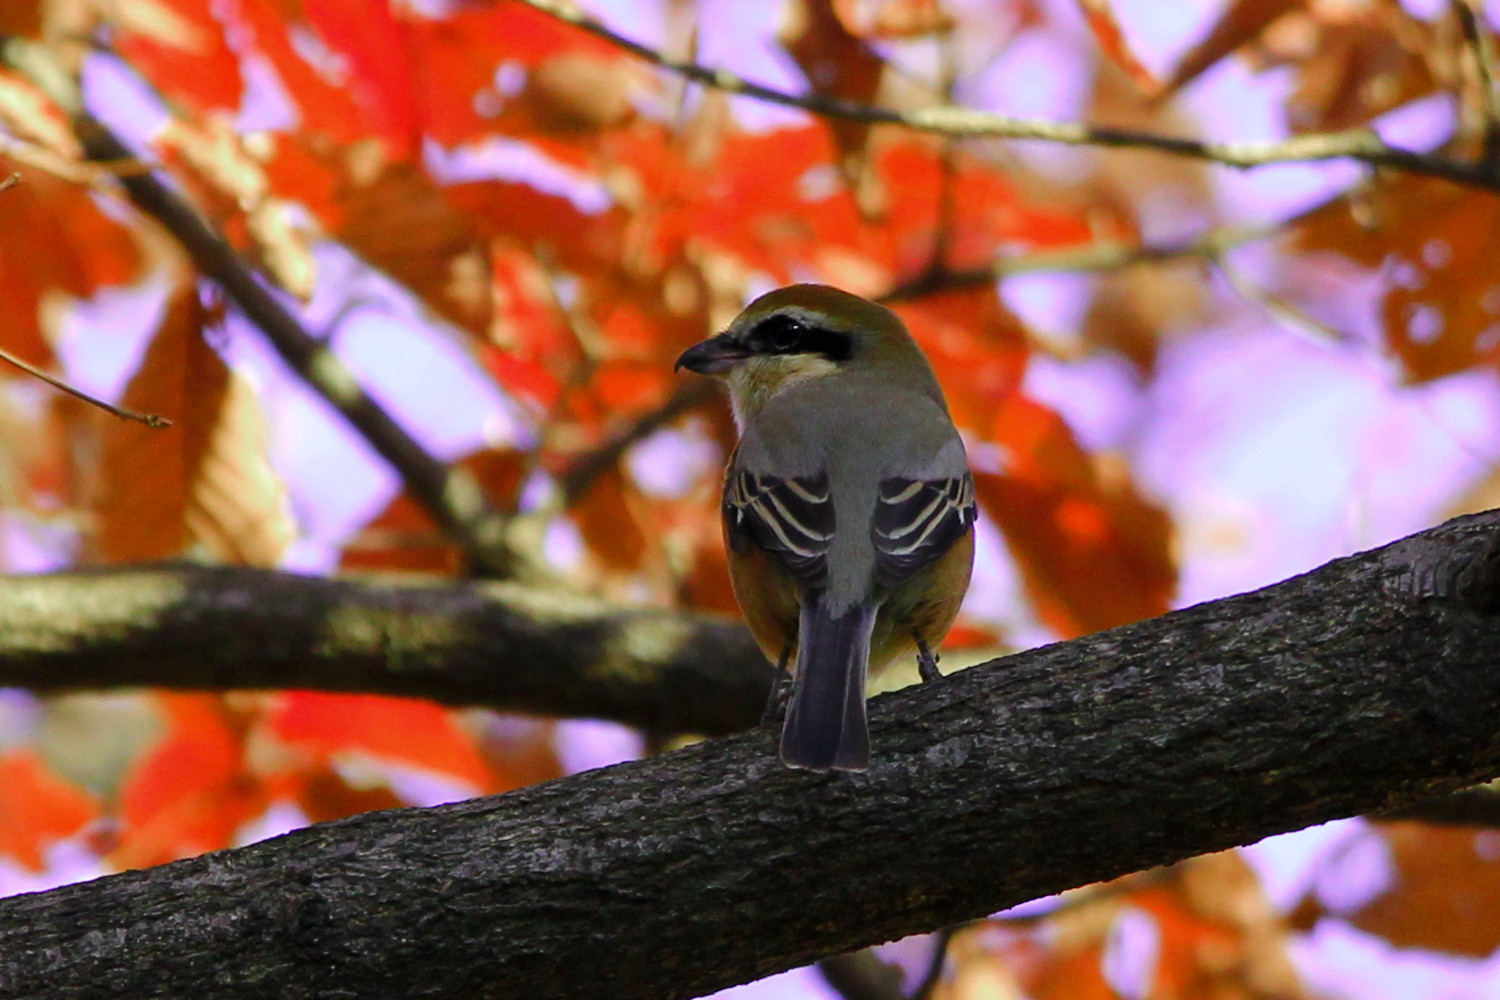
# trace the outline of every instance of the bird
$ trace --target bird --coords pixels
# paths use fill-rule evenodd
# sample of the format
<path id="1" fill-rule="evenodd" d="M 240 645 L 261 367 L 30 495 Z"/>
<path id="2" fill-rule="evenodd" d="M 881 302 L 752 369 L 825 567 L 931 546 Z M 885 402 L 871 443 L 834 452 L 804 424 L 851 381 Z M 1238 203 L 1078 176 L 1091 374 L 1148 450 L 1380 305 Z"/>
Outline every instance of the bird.
<path id="1" fill-rule="evenodd" d="M 673 367 L 725 380 L 739 439 L 725 470 L 721 509 L 725 545 L 734 595 L 759 646 L 777 670 L 766 719 L 774 719 L 790 661 L 795 657 L 779 749 L 782 763 L 798 769 L 864 771 L 870 763 L 865 688 L 867 675 L 915 652 L 923 681 L 940 678 L 933 651 L 951 628 L 969 584 L 973 561 L 976 502 L 964 447 L 932 367 L 897 315 L 875 302 L 826 285 L 797 284 L 773 290 L 753 300 L 724 331 L 685 350 Z"/>

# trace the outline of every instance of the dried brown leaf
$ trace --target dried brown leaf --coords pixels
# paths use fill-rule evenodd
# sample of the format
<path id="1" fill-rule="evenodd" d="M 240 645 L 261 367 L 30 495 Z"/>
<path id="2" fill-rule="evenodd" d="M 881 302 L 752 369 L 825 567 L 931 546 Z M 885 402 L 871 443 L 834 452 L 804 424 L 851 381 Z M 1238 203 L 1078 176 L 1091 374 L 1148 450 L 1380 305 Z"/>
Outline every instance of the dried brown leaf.
<path id="1" fill-rule="evenodd" d="M 1169 97 L 1227 56 L 1258 37 L 1274 22 L 1289 12 L 1302 8 L 1303 0 L 1231 0 L 1228 7 L 1206 36 L 1183 55 L 1161 85 L 1157 95 L 1159 99 Z"/>
<path id="2" fill-rule="evenodd" d="M 100 476 L 93 505 L 95 517 L 94 547 L 99 557 L 113 563 L 176 558 L 197 546 L 226 561 L 268 566 L 279 560 L 293 534 L 282 488 L 268 464 L 257 400 L 245 382 L 235 379 L 202 334 L 203 311 L 191 286 L 177 292 L 124 397 L 124 406 L 160 412 L 174 421 L 171 429 L 157 430 L 117 420 L 104 425 Z"/>

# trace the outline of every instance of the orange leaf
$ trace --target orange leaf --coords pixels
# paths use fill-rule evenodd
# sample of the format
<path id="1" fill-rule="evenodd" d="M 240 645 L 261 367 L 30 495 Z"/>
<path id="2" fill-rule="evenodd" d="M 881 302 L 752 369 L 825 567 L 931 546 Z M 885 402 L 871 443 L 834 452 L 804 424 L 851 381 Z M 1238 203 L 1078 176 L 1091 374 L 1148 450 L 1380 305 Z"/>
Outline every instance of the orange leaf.
<path id="1" fill-rule="evenodd" d="M 393 499 L 382 512 L 364 526 L 355 541 L 344 549 L 339 566 L 346 570 L 400 571 L 455 574 L 462 568 L 463 560 L 459 549 L 442 534 L 424 510 L 404 492 Z M 528 460 L 524 453 L 512 450 L 486 450 L 466 456 L 458 464 L 474 475 L 485 495 L 502 508 L 513 506 Z"/>
<path id="2" fill-rule="evenodd" d="M 88 794 L 58 777 L 49 770 L 33 750 L 21 749 L 0 757 L 0 855 L 13 858 L 32 871 L 40 871 L 44 866 L 43 852 L 50 841 L 71 835 L 97 816 L 97 806 Z"/>
<path id="3" fill-rule="evenodd" d="M 238 54 L 229 47 L 223 24 L 214 16 L 212 0 L 152 0 L 144 5 L 137 0 L 132 12 L 129 4 L 124 7 L 134 15 L 118 18 L 114 40 L 124 58 L 153 83 L 198 114 L 238 109 L 243 88 Z"/>
<path id="4" fill-rule="evenodd" d="M 1494 831 L 1435 827 L 1415 822 L 1383 824 L 1376 829 L 1389 847 L 1395 868 L 1394 885 L 1350 917 L 1355 926 L 1380 936 L 1398 948 L 1421 948 L 1482 958 L 1491 955 L 1500 944 L 1500 912 L 1493 903 L 1500 895 L 1500 837 Z"/>
<path id="5" fill-rule="evenodd" d="M 1159 88 L 1152 73 L 1141 63 L 1132 50 L 1114 15 L 1109 0 L 1078 0 L 1081 11 L 1101 50 L 1120 68 L 1142 93 L 1153 93 Z"/>
<path id="6" fill-rule="evenodd" d="M 1500 275 L 1493 263 L 1493 233 L 1500 229 L 1500 198 L 1439 181 L 1409 176 L 1380 177 L 1363 197 L 1340 199 L 1310 214 L 1293 230 L 1296 250 L 1335 252 L 1365 267 L 1379 269 L 1384 290 L 1381 312 L 1385 339 L 1412 381 L 1428 381 L 1483 363 L 1500 362 Z"/>
<path id="7" fill-rule="evenodd" d="M 265 795 L 245 772 L 239 737 L 231 728 L 216 697 L 205 695 L 172 695 L 159 698 L 170 728 L 162 740 L 133 764 L 120 792 L 119 811 L 122 827 L 120 841 L 110 859 L 121 868 L 143 867 L 228 846 L 236 830 L 264 807 Z"/>
<path id="8" fill-rule="evenodd" d="M 1302 0 L 1233 0 L 1208 34 L 1183 55 L 1154 96 L 1160 99 L 1172 95 L 1224 58 L 1261 35 L 1271 24 L 1286 14 L 1304 7 Z"/>
<path id="9" fill-rule="evenodd" d="M 277 561 L 293 535 L 282 488 L 269 467 L 258 404 L 248 384 L 232 377 L 217 353 L 205 343 L 202 332 L 204 314 L 194 287 L 188 285 L 170 301 L 163 322 L 124 394 L 124 407 L 164 415 L 174 422 L 172 428 L 158 429 L 112 419 L 105 425 L 101 480 L 95 504 L 97 523 L 96 547 L 103 558 L 117 562 L 171 558 L 181 555 L 191 543 L 202 544 L 223 560 L 269 566 Z"/>
<path id="10" fill-rule="evenodd" d="M 32 363 L 47 367 L 52 352 L 42 334 L 41 316 L 43 301 L 54 292 L 84 299 L 101 287 L 123 284 L 135 278 L 142 260 L 131 231 L 103 214 L 84 189 L 40 171 L 28 171 L 25 182 L 0 194 L 0 231 L 27 234 L 27 253 L 0 253 L 0 300 L 5 302 L 6 323 L 0 330 L 0 346 Z M 6 365 L 7 375 L 15 372 Z"/>
<path id="11" fill-rule="evenodd" d="M 633 488 L 617 465 L 600 474 L 571 508 L 591 552 L 600 557 L 607 566 L 625 573 L 638 568 L 647 550 L 647 540 L 640 520 L 632 508 Z"/>
<path id="12" fill-rule="evenodd" d="M 43 21 L 41 0 L 9 0 L 0 9 L 0 35 L 10 35 L 40 39 Z"/>
<path id="13" fill-rule="evenodd" d="M 1020 395 L 1011 395 L 995 417 L 995 440 L 1007 450 L 1007 468 L 1003 474 L 975 473 L 975 484 L 983 508 L 1003 531 L 1040 618 L 1064 638 L 1093 632 L 1166 612 L 1177 576 L 1170 550 L 1171 528 L 1167 515 L 1138 496 L 1121 473 L 1112 473 L 1089 460 L 1059 416 Z"/>
<path id="14" fill-rule="evenodd" d="M 489 790 L 493 778 L 470 737 L 454 721 L 449 711 L 432 703 L 376 696 L 291 692 L 279 696 L 268 720 L 272 731 L 283 741 L 324 762 L 343 754 L 358 753 L 383 761 L 415 766 L 465 782 L 480 792 Z"/>
<path id="15" fill-rule="evenodd" d="M 297 791 L 296 800 L 303 814 L 313 823 L 326 822 L 364 812 L 398 808 L 407 805 L 387 787 L 354 788 L 334 771 L 326 767 L 320 767 L 304 777 Z"/>
<path id="16" fill-rule="evenodd" d="M 267 174 L 280 195 L 301 201 L 316 214 L 334 237 L 409 289 L 448 321 L 481 336 L 489 330 L 493 309 L 488 242 L 480 238 L 470 215 L 457 209 L 425 170 L 408 162 L 387 159 L 380 144 L 368 142 L 339 147 L 324 143 L 302 145 L 282 140 L 267 165 Z"/>

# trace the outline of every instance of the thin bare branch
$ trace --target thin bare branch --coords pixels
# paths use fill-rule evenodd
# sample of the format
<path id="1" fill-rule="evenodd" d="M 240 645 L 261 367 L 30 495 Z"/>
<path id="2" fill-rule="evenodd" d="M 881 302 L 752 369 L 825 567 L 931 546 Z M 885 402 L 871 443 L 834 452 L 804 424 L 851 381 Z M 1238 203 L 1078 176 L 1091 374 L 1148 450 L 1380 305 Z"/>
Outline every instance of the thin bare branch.
<path id="1" fill-rule="evenodd" d="M 1246 169 L 1275 164 L 1348 160 L 1434 177 L 1491 190 L 1500 190 L 1500 176 L 1483 166 L 1391 146 L 1369 128 L 1295 136 L 1276 142 L 1213 142 L 1110 126 L 1018 118 L 955 105 L 938 106 L 901 111 L 813 94 L 793 94 L 745 79 L 726 70 L 673 58 L 616 32 L 564 0 L 520 0 L 531 7 L 574 26 L 654 64 L 706 86 L 827 117 L 871 124 L 893 124 L 939 135 L 1040 141 L 1073 146 L 1097 146 L 1149 150 Z"/>
<path id="2" fill-rule="evenodd" d="M 872 951 L 867 949 L 829 957 L 818 962 L 817 967 L 824 980 L 842 1000 L 907 1000 L 901 990 L 901 974 L 899 970 L 884 962 Z"/>
<path id="3" fill-rule="evenodd" d="M 0 348 L 0 360 L 13 366 L 68 394 L 121 419 L 138 422 L 152 428 L 159 429 L 171 426 L 171 421 L 157 414 L 143 414 L 119 407 L 98 398 L 40 369 Z M 0 183 L 0 192 L 18 182 L 18 175 L 13 174 Z"/>
<path id="4" fill-rule="evenodd" d="M 601 474 L 620 459 L 626 450 L 683 414 L 707 402 L 714 394 L 714 384 L 708 380 L 696 379 L 681 385 L 658 407 L 640 416 L 598 447 L 575 460 L 558 480 L 564 506 L 575 502 Z"/>
<path id="5" fill-rule="evenodd" d="M 13 172 L 0 181 L 0 191 L 4 191 L 16 186 L 20 183 L 21 177 L 18 172 Z"/>
<path id="6" fill-rule="evenodd" d="M 1190 240 L 1175 243 L 1136 245 L 1106 241 L 1058 250 L 1003 257 L 987 267 L 926 272 L 911 281 L 898 285 L 881 297 L 881 301 L 892 302 L 912 299 L 941 290 L 987 284 L 1006 277 L 1031 273 L 1061 272 L 1070 273 L 1095 273 L 1119 270 L 1135 266 L 1194 260 L 1211 263 L 1231 249 L 1272 236 L 1287 223 L 1264 227 L 1228 227 L 1211 230 Z"/>
<path id="7" fill-rule="evenodd" d="M 953 937 L 963 925 L 952 925 L 937 931 L 928 967 L 912 994 L 911 1000 L 929 1000 L 941 979 L 947 963 L 947 953 Z"/>

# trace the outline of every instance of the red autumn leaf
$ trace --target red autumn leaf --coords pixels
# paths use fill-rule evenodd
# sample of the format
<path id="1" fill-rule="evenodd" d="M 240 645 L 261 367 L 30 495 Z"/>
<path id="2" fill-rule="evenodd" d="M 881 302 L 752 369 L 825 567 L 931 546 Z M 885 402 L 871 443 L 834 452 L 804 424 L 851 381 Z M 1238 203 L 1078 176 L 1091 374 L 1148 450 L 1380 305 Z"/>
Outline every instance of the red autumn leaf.
<path id="1" fill-rule="evenodd" d="M 344 82 L 369 132 L 383 139 L 390 154 L 399 160 L 414 157 L 419 153 L 422 124 L 410 82 L 417 69 L 413 62 L 420 55 L 413 50 L 406 20 L 397 13 L 398 4 L 365 0 L 301 0 L 302 10 L 308 24 L 328 48 L 343 57 Z"/>
<path id="2" fill-rule="evenodd" d="M 1158 91 L 1158 84 L 1154 76 L 1136 56 L 1114 15 L 1110 0 L 1078 0 L 1079 6 L 1087 24 L 1101 50 L 1120 68 L 1141 93 L 1149 94 Z"/>
<path id="3" fill-rule="evenodd" d="M 1500 363 L 1500 276 L 1493 264 L 1492 235 L 1500 225 L 1500 200 L 1489 194 L 1435 180 L 1405 176 L 1378 179 L 1364 195 L 1339 199 L 1307 216 L 1293 231 L 1293 247 L 1303 251 L 1332 252 L 1381 274 L 1383 293 L 1380 312 L 1386 342 L 1411 381 L 1429 381 L 1476 365 Z"/>
<path id="4" fill-rule="evenodd" d="M 365 695 L 347 695 L 310 692 L 290 692 L 279 696 L 267 719 L 270 731 L 284 742 L 320 764 L 347 754 L 359 754 L 384 762 L 417 767 L 466 783 L 480 793 L 491 789 L 492 778 L 472 739 L 454 721 L 450 711 L 432 703 Z"/>
<path id="5" fill-rule="evenodd" d="M 340 568 L 346 570 L 426 572 L 453 575 L 463 568 L 463 557 L 458 547 L 445 537 L 425 511 L 405 492 L 395 497 L 380 514 L 363 526 L 358 536 L 341 553 Z M 468 455 L 457 464 L 475 477 L 483 493 L 496 506 L 503 509 L 514 507 L 522 476 L 528 467 L 528 456 L 515 450 L 485 450 Z"/>
<path id="6" fill-rule="evenodd" d="M 571 511 L 592 553 L 596 554 L 609 568 L 628 573 L 639 567 L 648 549 L 647 537 L 634 507 L 634 488 L 616 465 L 601 473 L 572 506 Z"/>
<path id="7" fill-rule="evenodd" d="M 28 171 L 25 182 L 0 193 L 0 231 L 26 234 L 26 253 L 0 253 L 0 300 L 5 302 L 6 322 L 0 332 L 0 347 L 32 363 L 47 368 L 52 350 L 43 335 L 42 308 L 48 296 L 59 293 L 78 298 L 88 297 L 100 288 L 124 284 L 136 277 L 142 260 L 135 240 L 126 227 L 104 214 L 84 189 L 39 171 Z M 7 376 L 15 371 L 4 365 Z"/>
<path id="8" fill-rule="evenodd" d="M 121 787 L 119 801 L 120 839 L 110 858 L 120 868 L 144 867 L 228 846 L 238 828 L 263 810 L 267 799 L 257 780 L 245 772 L 240 736 L 217 697 L 206 695 L 163 695 L 159 699 L 168 730 L 162 739 L 134 763 Z"/>
<path id="9" fill-rule="evenodd" d="M 546 192 L 529 184 L 510 181 L 482 181 L 455 185 L 446 189 L 450 201 L 457 209 L 473 218 L 485 233 L 509 245 L 542 250 L 561 267 L 575 273 L 592 271 L 604 261 L 617 262 L 620 253 L 619 216 L 612 211 L 594 212 L 581 208 L 567 197 Z"/>
<path id="10" fill-rule="evenodd" d="M 153 83 L 197 114 L 238 109 L 244 87 L 238 55 L 229 45 L 224 24 L 217 15 L 212 0 L 153 0 L 134 16 L 119 17 L 112 40 L 126 60 L 146 75 Z"/>
<path id="11" fill-rule="evenodd" d="M 1005 449 L 1007 461 L 1004 473 L 975 473 L 976 490 L 982 507 L 1003 531 L 1040 619 L 1065 638 L 1094 632 L 1166 612 L 1177 577 L 1170 549 L 1171 527 L 1166 514 L 1140 497 L 1120 473 L 1108 471 L 1084 453 L 1058 415 L 1015 393 L 997 410 L 993 439 Z"/>
<path id="12" fill-rule="evenodd" d="M 1206 36 L 1183 55 L 1153 96 L 1164 98 L 1175 93 L 1221 60 L 1257 38 L 1274 22 L 1286 14 L 1304 8 L 1303 0 L 1232 0 Z"/>
<path id="13" fill-rule="evenodd" d="M 50 842 L 73 834 L 98 815 L 97 806 L 90 795 L 52 773 L 33 750 L 22 748 L 0 756 L 0 857 L 12 859 L 34 872 L 44 868 L 44 851 Z"/>
<path id="14" fill-rule="evenodd" d="M 264 58 L 295 109 L 299 129 L 304 135 L 328 137 L 339 142 L 355 142 L 368 136 L 363 111 L 336 69 L 338 60 L 327 53 L 306 23 L 301 10 L 301 0 L 237 0 L 235 29 L 248 49 Z"/>
<path id="15" fill-rule="evenodd" d="M 895 308 L 932 363 L 958 427 L 969 434 L 986 437 L 993 432 L 995 412 L 1019 388 L 1026 364 L 1028 351 L 1024 332 L 1018 320 L 1003 305 L 993 284 L 950 290 L 895 304 Z"/>

